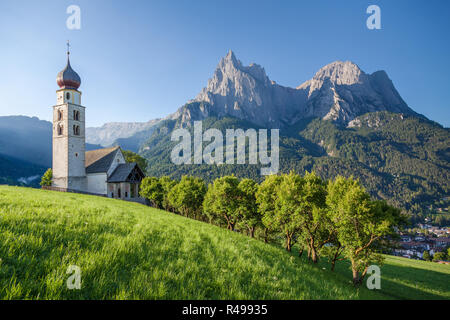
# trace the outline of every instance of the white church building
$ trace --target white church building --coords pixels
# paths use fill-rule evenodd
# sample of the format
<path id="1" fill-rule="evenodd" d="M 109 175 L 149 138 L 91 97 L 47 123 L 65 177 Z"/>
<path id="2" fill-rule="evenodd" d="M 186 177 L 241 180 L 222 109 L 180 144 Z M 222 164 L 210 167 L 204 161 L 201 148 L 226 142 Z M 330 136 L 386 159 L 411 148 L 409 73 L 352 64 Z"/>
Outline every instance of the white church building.
<path id="1" fill-rule="evenodd" d="M 52 142 L 53 162 L 52 166 L 53 176 L 51 189 L 61 191 L 86 193 L 127 200 L 142 201 L 139 195 L 139 187 L 142 180 L 145 176 L 140 167 L 135 163 L 127 163 L 120 147 L 114 147 L 90 151 L 86 151 L 85 134 L 85 108 L 81 103 L 82 94 L 78 89 L 81 83 L 80 77 L 71 67 L 69 57 L 71 52 L 67 51 L 67 65 L 57 76 L 57 83 L 60 88 L 57 92 L 57 103 L 53 108 L 53 137 Z"/>

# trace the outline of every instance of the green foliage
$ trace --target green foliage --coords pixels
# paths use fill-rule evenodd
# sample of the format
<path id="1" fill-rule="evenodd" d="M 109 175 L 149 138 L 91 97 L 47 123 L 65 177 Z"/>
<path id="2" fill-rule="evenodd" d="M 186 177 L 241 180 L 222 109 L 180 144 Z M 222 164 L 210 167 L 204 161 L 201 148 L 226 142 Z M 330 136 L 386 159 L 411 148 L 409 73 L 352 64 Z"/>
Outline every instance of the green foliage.
<path id="1" fill-rule="evenodd" d="M 401 208 L 410 214 L 414 223 L 424 222 L 425 217 L 431 218 L 434 224 L 445 225 L 450 221 L 450 214 L 446 212 L 439 213 L 428 210 L 428 205 L 437 203 L 450 192 L 450 169 L 449 158 L 450 130 L 423 118 L 386 112 L 368 113 L 357 118 L 353 127 L 344 127 L 329 121 L 318 119 L 305 119 L 280 131 L 280 173 L 313 171 L 324 180 L 333 179 L 340 175 L 348 177 L 353 176 L 358 179 L 373 198 L 386 200 L 391 205 Z M 260 183 L 264 179 L 260 175 L 260 165 L 188 165 L 178 166 L 171 163 L 170 153 L 175 143 L 170 141 L 170 132 L 180 124 L 173 120 L 168 120 L 163 122 L 143 147 L 142 155 L 150 161 L 149 174 L 157 176 L 168 175 L 177 179 L 186 174 L 203 178 L 206 182 L 212 182 L 215 178 L 233 174 L 239 178 L 250 178 Z M 226 128 L 260 129 L 251 123 L 230 117 L 220 118 L 212 116 L 203 121 L 203 129 L 216 128 L 224 132 Z"/>
<path id="2" fill-rule="evenodd" d="M 203 207 L 206 214 L 210 219 L 212 221 L 220 225 L 226 224 L 229 230 L 234 230 L 235 226 L 238 221 L 239 217 L 240 193 L 238 188 L 239 180 L 234 176 L 225 176 L 214 180 L 213 184 L 210 184 L 204 200 Z"/>
<path id="3" fill-rule="evenodd" d="M 52 176 L 53 178 L 52 170 L 50 167 L 44 174 L 41 179 L 40 185 L 43 186 L 51 186 L 52 184 Z"/>
<path id="4" fill-rule="evenodd" d="M 319 251 L 323 245 L 331 241 L 331 224 L 325 207 L 326 189 L 325 185 L 321 178 L 317 176 L 314 172 L 310 173 L 306 172 L 305 176 L 301 180 L 300 188 L 298 191 L 298 200 L 299 204 L 297 207 L 298 213 L 298 217 L 301 227 L 301 233 L 298 237 L 302 239 L 305 247 L 307 245 L 309 254 L 313 262 L 317 264 Z"/>
<path id="5" fill-rule="evenodd" d="M 255 234 L 256 227 L 262 226 L 262 217 L 258 210 L 256 199 L 256 193 L 258 189 L 258 184 L 254 180 L 250 179 L 242 179 L 239 184 L 238 187 L 240 194 L 239 208 L 238 209 L 240 216 L 241 221 L 245 226 L 248 230 L 249 235 L 253 238 Z"/>
<path id="6" fill-rule="evenodd" d="M 445 252 L 436 252 L 433 256 L 433 260 L 434 262 L 439 261 L 445 261 L 447 258 L 447 256 Z"/>
<path id="7" fill-rule="evenodd" d="M 164 199 L 164 190 L 158 178 L 152 177 L 145 177 L 142 181 L 140 187 L 140 196 L 151 201 L 153 205 L 154 206 L 158 208 L 162 208 L 162 204 Z"/>
<path id="8" fill-rule="evenodd" d="M 395 228 L 406 222 L 400 214 L 400 210 L 389 206 L 383 201 L 372 201 L 369 194 L 365 190 L 359 183 L 351 178 L 347 179 L 338 176 L 334 181 L 329 181 L 328 188 L 327 202 L 331 215 L 331 219 L 337 230 L 337 238 L 339 242 L 344 248 L 343 253 L 346 258 L 351 261 L 351 265 L 353 276 L 353 281 L 355 285 L 361 284 L 370 264 L 374 262 L 378 264 L 382 264 L 382 258 L 376 247 L 377 241 L 380 241 L 384 237 L 395 234 Z"/>
<path id="9" fill-rule="evenodd" d="M 163 199 L 162 206 L 165 210 L 170 211 L 174 211 L 175 209 L 171 204 L 168 197 L 172 189 L 173 188 L 177 185 L 177 181 L 173 180 L 169 177 L 168 176 L 164 176 L 159 179 L 159 181 L 163 189 Z"/>
<path id="10" fill-rule="evenodd" d="M 182 214 L 187 217 L 196 218 L 200 218 L 202 211 L 202 205 L 206 192 L 206 186 L 203 180 L 199 178 L 191 177 L 187 176 L 183 176 L 180 182 L 172 187 L 169 192 L 167 197 L 170 204 L 175 209 Z"/>
<path id="11" fill-rule="evenodd" d="M 138 165 L 144 173 L 147 171 L 148 163 L 147 165 L 147 160 L 140 155 L 134 152 L 126 150 L 122 150 L 122 152 L 124 156 L 127 163 L 137 163 Z"/>
<path id="12" fill-rule="evenodd" d="M 432 259 L 432 258 L 428 250 L 426 250 L 423 252 L 423 256 L 422 258 L 426 261 L 431 261 Z"/>
<path id="13" fill-rule="evenodd" d="M 266 227 L 277 230 L 283 234 L 286 240 L 285 245 L 286 250 L 291 251 L 292 246 L 295 242 L 294 235 L 299 232 L 301 228 L 301 224 L 298 207 L 301 205 L 300 200 L 300 191 L 302 182 L 302 178 L 293 172 L 283 176 L 279 184 L 274 187 L 275 197 L 274 210 L 266 213 L 263 218 L 263 222 Z"/>
<path id="14" fill-rule="evenodd" d="M 256 193 L 256 202 L 258 207 L 258 211 L 262 218 L 261 220 L 265 228 L 264 237 L 265 242 L 268 242 L 270 235 L 271 235 L 278 231 L 279 227 L 274 218 L 275 216 L 275 206 L 276 194 L 275 190 L 277 186 L 282 180 L 281 176 L 274 175 L 266 176 L 265 180 L 260 184 Z"/>

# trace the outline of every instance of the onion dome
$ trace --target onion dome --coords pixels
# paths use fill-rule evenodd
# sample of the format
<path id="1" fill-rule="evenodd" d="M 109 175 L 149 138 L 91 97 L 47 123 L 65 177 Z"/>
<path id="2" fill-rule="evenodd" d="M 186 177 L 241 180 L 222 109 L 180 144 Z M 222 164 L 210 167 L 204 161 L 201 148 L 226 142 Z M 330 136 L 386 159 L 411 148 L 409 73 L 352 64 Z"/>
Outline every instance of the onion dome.
<path id="1" fill-rule="evenodd" d="M 65 68 L 57 74 L 57 82 L 58 86 L 62 89 L 73 89 L 77 90 L 81 84 L 81 80 L 78 74 L 72 69 L 70 64 L 69 55 L 70 53 L 68 52 L 67 64 Z"/>

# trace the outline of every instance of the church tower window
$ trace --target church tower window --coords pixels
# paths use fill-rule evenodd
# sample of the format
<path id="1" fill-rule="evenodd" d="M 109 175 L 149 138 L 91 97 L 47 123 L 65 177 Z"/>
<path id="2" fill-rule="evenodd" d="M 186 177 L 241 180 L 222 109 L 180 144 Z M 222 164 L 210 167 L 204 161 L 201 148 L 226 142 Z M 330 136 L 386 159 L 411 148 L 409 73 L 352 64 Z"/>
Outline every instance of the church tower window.
<path id="1" fill-rule="evenodd" d="M 74 119 L 75 121 L 79 121 L 79 117 L 80 119 L 79 114 L 80 114 L 79 111 L 75 110 L 74 111 Z"/>
<path id="2" fill-rule="evenodd" d="M 63 119 L 63 111 L 62 110 L 58 110 L 58 121 L 62 121 Z"/>
<path id="3" fill-rule="evenodd" d="M 62 135 L 63 133 L 63 126 L 62 125 L 58 125 L 58 129 L 57 129 L 58 131 L 58 135 Z"/>
<path id="4" fill-rule="evenodd" d="M 66 94 L 66 100 L 70 100 L 70 94 L 68 91 Z"/>
<path id="5" fill-rule="evenodd" d="M 80 135 L 80 127 L 76 125 L 73 125 L 73 134 L 76 135 Z"/>

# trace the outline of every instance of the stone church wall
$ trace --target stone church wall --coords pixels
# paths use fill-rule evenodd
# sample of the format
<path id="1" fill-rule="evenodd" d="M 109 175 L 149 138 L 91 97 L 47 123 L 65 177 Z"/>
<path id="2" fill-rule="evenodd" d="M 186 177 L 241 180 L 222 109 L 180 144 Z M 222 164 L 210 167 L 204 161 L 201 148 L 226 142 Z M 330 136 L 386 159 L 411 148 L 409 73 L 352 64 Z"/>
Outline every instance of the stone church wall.
<path id="1" fill-rule="evenodd" d="M 95 174 L 88 174 L 87 177 L 87 191 L 91 193 L 99 194 L 103 194 L 106 195 L 107 193 L 107 177 L 106 173 L 97 173 Z"/>

